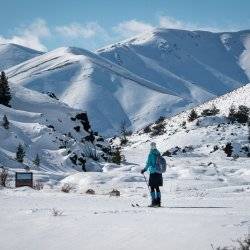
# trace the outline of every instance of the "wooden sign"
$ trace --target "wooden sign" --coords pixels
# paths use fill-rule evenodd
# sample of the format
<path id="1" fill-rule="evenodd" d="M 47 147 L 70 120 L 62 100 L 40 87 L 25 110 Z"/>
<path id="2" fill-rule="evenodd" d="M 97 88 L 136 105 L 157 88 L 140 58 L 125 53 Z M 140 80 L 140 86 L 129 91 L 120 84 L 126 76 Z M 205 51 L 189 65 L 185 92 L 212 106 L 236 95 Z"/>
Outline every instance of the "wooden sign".
<path id="1" fill-rule="evenodd" d="M 29 172 L 16 172 L 15 177 L 15 186 L 18 187 L 28 186 L 33 188 L 33 173 Z"/>

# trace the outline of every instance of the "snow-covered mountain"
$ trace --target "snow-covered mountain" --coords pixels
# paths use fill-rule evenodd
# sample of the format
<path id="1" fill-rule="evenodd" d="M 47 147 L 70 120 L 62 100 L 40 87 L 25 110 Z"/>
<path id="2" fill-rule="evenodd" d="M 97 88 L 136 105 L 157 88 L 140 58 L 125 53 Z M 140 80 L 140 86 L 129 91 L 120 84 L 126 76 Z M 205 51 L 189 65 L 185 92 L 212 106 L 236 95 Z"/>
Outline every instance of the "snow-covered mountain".
<path id="1" fill-rule="evenodd" d="M 249 76 L 250 67 L 249 63 L 250 49 L 250 30 L 235 32 L 214 33 L 205 31 L 189 31 L 169 29 L 155 29 L 155 30 L 137 37 L 104 48 L 97 51 L 100 55 L 144 78 L 165 87 L 180 96 L 193 99 L 193 95 L 192 90 L 193 86 L 199 87 L 215 95 L 221 95 L 245 84 L 249 81 Z"/>
<path id="2" fill-rule="evenodd" d="M 86 110 L 93 124 L 93 128 L 107 135 L 117 133 L 122 120 L 133 129 L 138 129 L 162 116 L 169 116 L 223 94 L 242 86 L 249 81 L 249 51 L 250 31 L 246 31 L 226 33 L 215 33 L 199 31 L 194 32 L 178 30 L 157 29 L 153 31 L 123 42 L 98 50 L 96 54 L 79 48 L 60 48 L 28 60 L 7 70 L 7 74 L 11 82 L 41 92 L 52 92 L 62 101 L 75 108 Z"/>
<path id="3" fill-rule="evenodd" d="M 46 95 L 25 88 L 20 86 L 11 86 L 12 92 L 11 108 L 1 105 L 0 106 L 0 166 L 12 168 L 24 168 L 23 164 L 17 162 L 15 158 L 18 145 L 21 144 L 26 152 L 24 160 L 24 164 L 37 170 L 44 171 L 67 172 L 71 172 L 75 170 L 82 170 L 81 160 L 86 160 L 86 170 L 93 170 L 93 164 L 95 165 L 91 159 L 91 152 L 98 157 L 101 161 L 108 157 L 107 152 L 109 145 L 104 141 L 102 137 L 92 132 L 90 124 L 86 113 L 72 108 Z M 3 123 L 3 116 L 6 115 L 10 123 L 8 129 L 4 128 Z M 40 166 L 36 167 L 33 162 L 38 153 L 40 160 Z"/>
<path id="4" fill-rule="evenodd" d="M 14 44 L 8 43 L 10 44 L 0 44 L 0 71 L 4 70 L 8 68 L 16 65 L 34 57 L 40 55 L 44 53 L 39 51 L 38 51 L 28 48 L 15 44 Z"/>
<path id="5" fill-rule="evenodd" d="M 175 112 L 192 102 L 172 94 L 168 89 L 157 84 L 144 79 L 109 61 L 95 54 L 85 50 L 76 48 L 60 48 L 56 50 L 34 58 L 16 66 L 7 71 L 8 76 L 13 83 L 41 92 L 53 92 L 62 101 L 73 107 L 87 111 L 95 129 L 106 134 L 117 132 L 120 125 L 121 121 L 125 120 L 127 124 L 136 127 L 142 126 L 164 114 Z"/>

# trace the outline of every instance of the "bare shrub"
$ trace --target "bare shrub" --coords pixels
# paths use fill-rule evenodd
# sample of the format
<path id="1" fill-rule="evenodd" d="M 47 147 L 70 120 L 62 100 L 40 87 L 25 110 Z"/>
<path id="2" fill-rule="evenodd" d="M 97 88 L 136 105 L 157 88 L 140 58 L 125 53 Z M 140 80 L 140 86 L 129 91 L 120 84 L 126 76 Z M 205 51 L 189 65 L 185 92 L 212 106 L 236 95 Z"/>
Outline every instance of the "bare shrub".
<path id="1" fill-rule="evenodd" d="M 97 149 L 96 151 L 96 146 L 93 144 L 92 143 L 93 147 L 90 147 L 92 146 L 88 143 L 85 143 L 84 154 L 84 156 L 88 157 L 89 158 L 90 158 L 95 161 L 99 161 L 100 157 L 98 154 Z"/>
<path id="2" fill-rule="evenodd" d="M 3 167 L 1 167 L 0 174 L 0 186 L 6 187 L 7 179 L 9 174 L 7 169 Z"/>
<path id="3" fill-rule="evenodd" d="M 63 210 L 58 210 L 60 209 L 53 208 L 51 211 L 52 216 L 56 216 L 54 217 L 58 216 L 62 216 L 63 214 Z"/>
<path id="4" fill-rule="evenodd" d="M 40 181 L 38 180 L 34 182 L 33 189 L 38 190 L 42 190 L 44 186 L 44 184 Z"/>
<path id="5" fill-rule="evenodd" d="M 65 193 L 69 193 L 73 188 L 73 186 L 67 183 L 66 183 L 61 187 L 61 191 Z"/>

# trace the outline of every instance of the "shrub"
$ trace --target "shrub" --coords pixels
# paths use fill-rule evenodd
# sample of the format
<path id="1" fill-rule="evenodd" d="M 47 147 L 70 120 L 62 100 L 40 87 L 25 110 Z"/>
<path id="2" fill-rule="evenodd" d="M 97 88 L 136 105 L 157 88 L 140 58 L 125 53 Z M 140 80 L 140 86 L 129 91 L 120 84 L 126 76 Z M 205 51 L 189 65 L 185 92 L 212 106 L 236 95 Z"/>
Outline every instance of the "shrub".
<path id="1" fill-rule="evenodd" d="M 150 135 L 152 136 L 156 136 L 161 135 L 165 133 L 165 127 L 163 123 L 159 123 L 161 124 L 154 125 L 152 128 L 152 131 Z"/>
<path id="2" fill-rule="evenodd" d="M 51 211 L 52 216 L 62 216 L 63 214 L 63 210 L 58 210 L 60 209 L 53 208 Z"/>
<path id="3" fill-rule="evenodd" d="M 198 116 L 197 112 L 193 109 L 192 109 L 188 117 L 188 121 L 191 122 L 197 119 L 198 117 Z"/>
<path id="4" fill-rule="evenodd" d="M 96 147 L 93 145 L 95 147 L 91 147 L 89 143 L 88 145 L 86 142 L 84 150 L 84 156 L 85 156 L 92 159 L 92 160 L 97 161 L 101 158 L 100 157 L 97 152 Z"/>
<path id="5" fill-rule="evenodd" d="M 38 190 L 42 190 L 44 186 L 44 185 L 41 181 L 37 180 L 37 182 L 36 180 L 33 186 L 33 189 Z"/>
<path id="6" fill-rule="evenodd" d="M 161 155 L 164 156 L 171 157 L 171 152 L 168 150 L 166 151 Z"/>
<path id="7" fill-rule="evenodd" d="M 219 114 L 220 110 L 218 109 L 217 108 L 214 104 L 213 104 L 211 108 L 209 109 L 204 109 L 201 114 L 201 115 L 205 117 L 206 116 L 213 116 Z"/>
<path id="8" fill-rule="evenodd" d="M 61 191 L 65 193 L 69 193 L 73 188 L 73 186 L 67 183 L 63 184 L 63 186 L 61 187 Z"/>
<path id="9" fill-rule="evenodd" d="M 0 186 L 6 187 L 6 184 L 7 180 L 9 173 L 8 175 L 8 170 L 2 167 L 1 166 L 0 175 Z"/>
<path id="10" fill-rule="evenodd" d="M 247 106 L 241 105 L 237 108 L 239 109 L 237 111 L 236 108 L 232 105 L 229 110 L 229 112 L 228 119 L 232 122 L 247 123 L 249 118 L 250 109 Z"/>
<path id="11" fill-rule="evenodd" d="M 95 195 L 95 191 L 92 189 L 88 189 L 86 192 L 86 194 L 88 194 Z"/>
<path id="12" fill-rule="evenodd" d="M 120 127 L 120 132 L 121 136 L 120 141 L 122 146 L 123 145 L 127 144 L 128 140 L 127 137 L 130 133 L 129 132 L 131 131 L 128 131 L 128 125 L 126 121 L 124 119 L 122 122 L 121 120 Z"/>
<path id="13" fill-rule="evenodd" d="M 159 124 L 165 121 L 163 120 L 166 119 L 162 116 L 161 116 L 156 120 L 155 124 Z"/>
<path id="14" fill-rule="evenodd" d="M 186 121 L 183 121 L 181 125 L 182 128 L 185 129 L 186 129 Z"/>
<path id="15" fill-rule="evenodd" d="M 144 133 L 150 133 L 152 131 L 150 125 L 147 125 L 143 130 Z"/>
<path id="16" fill-rule="evenodd" d="M 118 189 L 114 189 L 110 192 L 109 193 L 110 196 L 115 196 L 116 197 L 120 196 L 120 191 L 116 190 Z"/>

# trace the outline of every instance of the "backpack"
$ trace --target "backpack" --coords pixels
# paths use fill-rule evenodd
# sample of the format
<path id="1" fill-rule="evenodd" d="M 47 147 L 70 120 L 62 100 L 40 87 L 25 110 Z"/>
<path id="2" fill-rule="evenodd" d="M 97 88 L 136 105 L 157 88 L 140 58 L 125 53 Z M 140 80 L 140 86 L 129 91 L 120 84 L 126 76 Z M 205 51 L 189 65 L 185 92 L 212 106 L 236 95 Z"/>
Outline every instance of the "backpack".
<path id="1" fill-rule="evenodd" d="M 156 172 L 161 174 L 165 172 L 166 172 L 167 165 L 166 161 L 162 155 L 161 157 L 160 153 L 157 157 L 156 162 L 156 167 L 155 165 L 156 171 Z"/>

